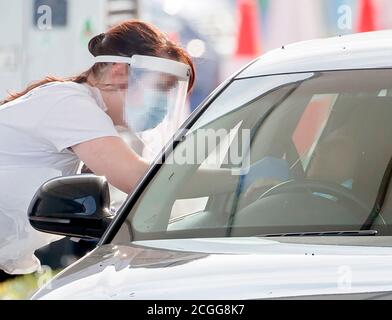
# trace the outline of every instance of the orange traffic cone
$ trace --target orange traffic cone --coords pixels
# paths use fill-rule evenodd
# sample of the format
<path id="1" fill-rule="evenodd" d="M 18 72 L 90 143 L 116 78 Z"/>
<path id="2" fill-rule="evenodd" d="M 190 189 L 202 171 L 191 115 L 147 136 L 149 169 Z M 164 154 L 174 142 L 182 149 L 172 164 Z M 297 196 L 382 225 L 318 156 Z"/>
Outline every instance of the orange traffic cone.
<path id="1" fill-rule="evenodd" d="M 259 20 L 258 9 L 256 0 L 237 0 L 238 11 L 239 15 L 239 26 L 236 51 L 235 53 L 236 57 L 255 57 L 261 54 L 261 47 L 259 31 Z"/>
<path id="2" fill-rule="evenodd" d="M 374 31 L 377 29 L 375 19 L 376 21 L 376 13 L 375 6 L 373 0 L 361 0 L 359 10 L 358 22 L 357 31 L 359 32 L 363 32 Z"/>

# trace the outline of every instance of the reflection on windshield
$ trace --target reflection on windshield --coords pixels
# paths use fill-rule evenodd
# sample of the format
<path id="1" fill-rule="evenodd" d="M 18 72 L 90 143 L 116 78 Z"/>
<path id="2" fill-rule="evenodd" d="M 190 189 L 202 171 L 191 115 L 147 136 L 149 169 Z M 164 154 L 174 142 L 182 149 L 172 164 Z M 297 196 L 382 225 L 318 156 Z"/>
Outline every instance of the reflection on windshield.
<path id="1" fill-rule="evenodd" d="M 392 70 L 368 70 L 364 71 L 340 71 L 311 74 L 273 76 L 236 80 L 212 104 L 174 151 L 139 199 L 129 217 L 135 239 L 248 236 L 252 235 L 313 232 L 320 235 L 330 232 L 345 232 L 344 235 L 383 235 L 392 233 L 389 226 L 392 222 L 392 201 L 388 193 L 392 164 L 388 167 L 392 154 Z M 233 175 L 231 170 L 235 165 L 230 156 L 232 150 L 242 143 L 241 136 L 246 130 L 250 132 L 249 146 L 239 150 L 246 150 L 243 159 L 243 168 L 240 175 Z M 216 131 L 235 132 L 236 137 L 222 135 L 211 143 L 201 142 L 201 132 L 206 129 Z M 179 155 L 185 157 L 192 149 L 200 155 L 197 159 L 179 164 L 173 161 Z M 219 159 L 215 164 L 207 163 L 210 159 Z M 362 230 L 375 230 L 369 233 L 357 232 Z M 277 87 L 272 91 L 271 83 Z"/>
<path id="2" fill-rule="evenodd" d="M 279 87 L 288 85 L 288 79 L 287 75 L 277 75 L 273 77 L 265 77 L 265 81 L 261 81 L 262 77 L 256 82 L 250 80 L 238 81 L 231 86 L 230 92 L 226 91 L 221 94 L 214 103 L 214 108 L 208 108 L 204 113 L 192 127 L 188 134 L 193 132 L 195 130 L 206 126 L 219 118 L 243 107 L 266 93 Z M 300 73 L 302 74 L 292 75 L 290 78 L 291 83 L 300 82 L 313 77 L 315 73 Z"/>

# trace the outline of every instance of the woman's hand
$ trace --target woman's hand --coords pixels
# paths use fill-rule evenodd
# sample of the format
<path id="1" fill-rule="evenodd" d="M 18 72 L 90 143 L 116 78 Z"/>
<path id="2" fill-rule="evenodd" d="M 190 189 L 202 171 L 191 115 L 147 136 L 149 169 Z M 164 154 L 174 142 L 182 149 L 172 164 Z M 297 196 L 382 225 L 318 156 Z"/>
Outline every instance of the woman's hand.
<path id="1" fill-rule="evenodd" d="M 288 164 L 286 160 L 272 157 L 268 156 L 256 162 L 251 165 L 247 174 L 242 177 L 242 188 L 244 197 L 248 202 L 252 202 L 256 200 L 259 196 L 269 189 L 278 184 L 285 181 L 289 178 L 289 168 Z"/>

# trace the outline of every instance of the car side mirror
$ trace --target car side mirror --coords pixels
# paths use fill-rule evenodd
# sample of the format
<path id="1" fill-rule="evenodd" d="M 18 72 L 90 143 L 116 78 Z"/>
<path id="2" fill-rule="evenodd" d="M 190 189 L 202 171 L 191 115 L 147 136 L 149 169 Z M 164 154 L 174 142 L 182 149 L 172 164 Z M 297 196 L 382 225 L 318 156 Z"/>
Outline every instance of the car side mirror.
<path id="1" fill-rule="evenodd" d="M 110 210 L 110 196 L 108 183 L 104 177 L 100 177 L 90 174 L 84 174 L 80 175 L 55 178 L 44 183 L 38 190 L 31 201 L 28 211 L 28 216 L 31 226 L 39 231 L 43 232 L 80 238 L 90 238 L 96 239 L 101 237 L 112 220 L 113 216 Z"/>

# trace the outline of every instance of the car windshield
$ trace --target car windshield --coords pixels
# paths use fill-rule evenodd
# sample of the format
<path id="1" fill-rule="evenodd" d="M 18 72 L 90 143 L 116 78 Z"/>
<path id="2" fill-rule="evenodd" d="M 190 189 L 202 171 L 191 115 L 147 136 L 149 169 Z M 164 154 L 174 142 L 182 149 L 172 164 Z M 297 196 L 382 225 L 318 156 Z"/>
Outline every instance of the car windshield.
<path id="1" fill-rule="evenodd" d="M 214 237 L 228 237 L 291 234 L 348 232 L 362 231 L 365 236 L 376 233 L 363 231 L 376 230 L 378 235 L 392 235 L 392 199 L 389 195 L 389 182 L 391 173 L 392 137 L 392 70 L 377 70 L 333 71 L 254 77 L 235 80 L 211 103 L 169 155 L 134 205 L 123 226 L 133 240 Z"/>

